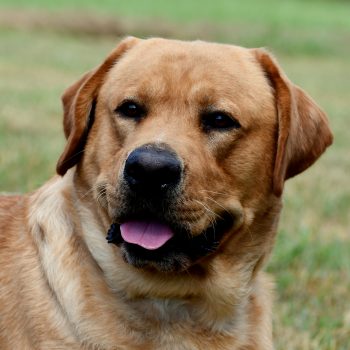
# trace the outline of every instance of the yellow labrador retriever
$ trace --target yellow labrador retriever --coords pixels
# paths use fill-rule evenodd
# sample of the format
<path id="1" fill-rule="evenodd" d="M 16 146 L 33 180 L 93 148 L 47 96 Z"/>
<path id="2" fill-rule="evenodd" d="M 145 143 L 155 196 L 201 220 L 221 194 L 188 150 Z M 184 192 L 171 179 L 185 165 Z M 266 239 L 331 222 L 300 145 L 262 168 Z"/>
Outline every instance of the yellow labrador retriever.
<path id="1" fill-rule="evenodd" d="M 325 114 L 305 92 L 290 82 L 276 62 L 266 51 L 212 43 L 128 38 L 121 42 L 99 67 L 85 75 L 63 94 L 64 126 L 67 144 L 57 164 L 58 175 L 34 193 L 23 196 L 4 196 L 0 198 L 0 344 L 1 350 L 28 349 L 180 349 L 273 350 L 271 330 L 271 283 L 262 270 L 273 246 L 280 210 L 284 181 L 308 168 L 333 141 Z"/>

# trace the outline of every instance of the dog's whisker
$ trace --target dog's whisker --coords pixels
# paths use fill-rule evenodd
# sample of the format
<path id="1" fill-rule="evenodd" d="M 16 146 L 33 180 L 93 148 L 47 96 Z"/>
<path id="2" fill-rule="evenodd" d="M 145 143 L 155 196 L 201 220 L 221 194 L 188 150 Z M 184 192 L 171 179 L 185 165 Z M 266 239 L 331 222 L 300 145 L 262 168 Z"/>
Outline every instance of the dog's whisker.
<path id="1" fill-rule="evenodd" d="M 227 193 L 215 191 L 203 189 L 198 191 L 199 192 L 210 193 L 226 196 L 231 196 L 231 194 L 229 193 Z"/>
<path id="2" fill-rule="evenodd" d="M 91 187 L 90 189 L 85 192 L 85 193 L 80 196 L 79 197 L 80 201 L 81 200 L 85 198 L 95 190 L 95 187 Z"/>
<path id="3" fill-rule="evenodd" d="M 248 228 L 247 231 L 249 235 L 251 242 L 254 242 L 253 236 L 250 228 Z"/>
<path id="4" fill-rule="evenodd" d="M 193 201 L 194 201 L 204 207 L 207 212 L 212 214 L 212 216 L 215 220 L 218 216 L 221 219 L 223 219 L 220 215 L 216 213 L 209 208 L 202 202 L 198 200 L 194 199 Z"/>
<path id="5" fill-rule="evenodd" d="M 207 197 L 205 197 L 205 198 L 210 200 L 217 204 L 217 205 L 223 209 L 225 209 L 223 210 L 232 216 L 232 213 L 226 208 L 221 204 L 211 197 L 209 196 Z"/>
<path id="6" fill-rule="evenodd" d="M 223 218 L 214 212 L 203 203 L 195 199 L 193 201 L 197 202 L 198 204 L 202 205 L 205 210 L 203 214 L 207 217 L 210 223 L 210 227 L 212 227 L 214 235 L 214 240 L 216 236 L 216 234 L 215 229 L 218 216 L 221 220 Z M 206 232 L 204 232 L 204 235 L 207 240 Z M 213 215 L 210 215 L 211 214 Z M 199 218 L 200 220 L 200 217 Z"/>
<path id="7" fill-rule="evenodd" d="M 98 203 L 102 205 L 101 201 L 102 199 L 106 194 L 107 190 L 106 189 L 103 191 L 99 192 L 99 193 L 96 199 Z"/>

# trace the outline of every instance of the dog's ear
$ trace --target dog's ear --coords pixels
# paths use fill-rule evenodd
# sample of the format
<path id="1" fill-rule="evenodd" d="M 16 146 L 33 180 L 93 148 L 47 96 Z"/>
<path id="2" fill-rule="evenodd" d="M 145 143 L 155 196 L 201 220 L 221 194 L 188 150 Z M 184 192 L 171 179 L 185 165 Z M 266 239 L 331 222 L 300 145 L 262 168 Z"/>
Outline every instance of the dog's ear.
<path id="1" fill-rule="evenodd" d="M 284 181 L 300 173 L 313 164 L 316 160 L 332 142 L 333 138 L 326 115 L 316 104 L 303 90 L 291 83 L 271 55 L 262 49 L 254 49 L 254 53 L 274 91 L 274 95 L 276 103 L 276 108 L 278 115 L 278 137 L 273 179 L 273 191 L 279 197 L 283 191 Z"/>
<path id="2" fill-rule="evenodd" d="M 62 96 L 62 100 L 64 115 L 64 132 L 67 139 L 67 143 L 65 148 L 57 163 L 56 170 L 58 174 L 63 176 L 69 168 L 77 164 L 83 152 L 88 133 L 93 123 L 96 101 L 100 88 L 104 82 L 106 75 L 111 67 L 121 58 L 124 53 L 135 45 L 140 39 L 132 37 L 128 37 L 121 42 L 111 53 L 100 66 L 94 70 L 87 73 L 79 80 L 67 89 Z"/>

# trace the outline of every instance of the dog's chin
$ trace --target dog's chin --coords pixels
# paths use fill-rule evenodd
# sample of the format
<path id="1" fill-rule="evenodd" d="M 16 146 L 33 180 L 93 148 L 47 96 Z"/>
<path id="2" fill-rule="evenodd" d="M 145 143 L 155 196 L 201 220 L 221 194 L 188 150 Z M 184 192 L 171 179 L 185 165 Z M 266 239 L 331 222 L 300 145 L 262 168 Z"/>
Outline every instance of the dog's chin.
<path id="1" fill-rule="evenodd" d="M 174 233 L 170 239 L 157 249 L 147 249 L 138 244 L 127 242 L 122 236 L 119 224 L 113 224 L 108 233 L 107 239 L 109 243 L 113 243 L 120 247 L 125 262 L 137 268 L 143 269 L 154 270 L 165 273 L 174 273 L 188 270 L 195 265 L 203 258 L 215 253 L 219 247 L 223 237 L 231 231 L 235 225 L 234 217 L 227 213 L 223 213 L 214 225 L 209 226 L 201 233 L 194 236 L 187 230 L 178 226 L 176 228 L 169 225 Z"/>

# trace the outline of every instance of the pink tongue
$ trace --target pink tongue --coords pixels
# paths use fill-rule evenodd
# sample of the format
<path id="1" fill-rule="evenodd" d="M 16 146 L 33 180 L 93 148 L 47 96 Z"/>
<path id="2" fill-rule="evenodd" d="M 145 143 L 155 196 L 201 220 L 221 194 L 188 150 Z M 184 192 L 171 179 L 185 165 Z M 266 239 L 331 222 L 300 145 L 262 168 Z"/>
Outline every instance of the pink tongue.
<path id="1" fill-rule="evenodd" d="M 154 250 L 159 248 L 165 244 L 174 234 L 168 226 L 158 222 L 154 221 L 130 221 L 124 223 L 120 225 L 121 234 L 124 240 L 129 243 L 136 244 L 146 249 L 150 250 Z"/>

